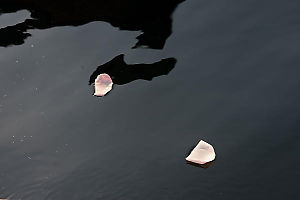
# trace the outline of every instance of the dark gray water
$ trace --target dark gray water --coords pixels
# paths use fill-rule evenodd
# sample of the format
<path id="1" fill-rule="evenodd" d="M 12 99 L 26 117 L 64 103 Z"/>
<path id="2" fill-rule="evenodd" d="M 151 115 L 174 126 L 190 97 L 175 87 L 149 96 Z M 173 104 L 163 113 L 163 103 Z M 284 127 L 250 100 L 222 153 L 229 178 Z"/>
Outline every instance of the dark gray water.
<path id="1" fill-rule="evenodd" d="M 228 1 L 186 0 L 177 6 L 176 10 L 169 13 L 174 21 L 166 23 L 172 26 L 172 34 L 164 36 L 165 42 L 145 42 L 150 48 L 131 48 L 137 44 L 137 38 L 144 29 L 125 27 L 120 30 L 121 24 L 111 25 L 108 20 L 85 22 L 70 26 L 39 27 L 27 30 L 31 35 L 18 42 L 15 36 L 10 34 L 12 41 L 2 37 L 3 44 L 0 51 L 0 197 L 15 200 L 84 200 L 148 200 L 250 199 L 299 199 L 300 111 L 300 2 L 291 0 Z M 98 66 L 108 62 L 122 53 L 127 65 L 155 63 L 167 58 L 176 59 L 176 65 L 165 75 L 154 76 L 153 81 L 137 80 L 118 85 L 104 98 L 93 97 L 93 86 L 89 84 L 90 77 Z M 190 150 L 201 138 L 214 146 L 217 156 L 216 160 L 207 170 L 186 164 L 185 157 Z M 12 26 L 30 18 L 30 12 L 21 8 L 0 15 L 0 28 Z M 163 32 L 160 26 L 156 32 Z"/>

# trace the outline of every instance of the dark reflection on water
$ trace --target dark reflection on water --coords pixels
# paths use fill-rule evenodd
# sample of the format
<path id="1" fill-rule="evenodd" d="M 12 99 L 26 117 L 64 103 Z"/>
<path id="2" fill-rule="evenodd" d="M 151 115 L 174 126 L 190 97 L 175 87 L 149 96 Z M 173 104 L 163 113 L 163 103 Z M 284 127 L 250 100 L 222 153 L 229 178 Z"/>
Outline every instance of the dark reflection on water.
<path id="1" fill-rule="evenodd" d="M 191 162 L 187 161 L 187 165 L 188 164 L 192 166 L 198 167 L 206 169 L 210 167 L 215 161 L 216 160 L 212 161 L 211 161 L 207 163 L 203 164 L 198 164 Z"/>
<path id="2" fill-rule="evenodd" d="M 174 58 L 170 58 L 164 59 L 158 62 L 150 64 L 135 64 L 129 65 L 124 62 L 124 56 L 125 55 L 121 54 L 110 61 L 98 67 L 93 73 L 90 77 L 89 84 L 93 83 L 99 74 L 106 73 L 110 75 L 112 79 L 114 84 L 123 85 L 121 84 L 126 84 L 135 80 L 141 79 L 150 81 L 155 77 L 163 75 L 166 75 L 174 68 L 176 61 Z"/>
<path id="3" fill-rule="evenodd" d="M 56 25 L 46 28 L 27 28 L 35 21 L 44 22 L 48 20 L 46 13 L 61 4 L 49 4 L 45 1 L 45 12 L 35 13 L 33 7 L 8 0 L 0 0 L 0 7 L 4 7 L 7 19 L 20 14 L 10 13 L 22 9 L 28 9 L 33 16 L 29 25 L 17 19 L 5 24 L 27 30 L 18 32 L 16 38 L 1 39 L 10 47 L 0 47 L 0 198 L 11 196 L 11 200 L 65 200 L 100 199 L 144 200 L 163 199 L 181 200 L 218 199 L 299 199 L 298 184 L 299 171 L 298 162 L 300 151 L 298 147 L 300 127 L 299 123 L 300 115 L 300 67 L 300 15 L 300 1 L 266 0 L 254 1 L 192 0 L 184 1 L 174 10 L 178 2 L 166 4 L 165 15 L 162 7 L 142 1 L 145 7 L 151 7 L 153 16 L 162 16 L 162 22 L 147 20 L 147 9 L 135 11 L 142 17 L 128 21 L 126 0 L 112 6 L 121 13 L 111 12 L 111 16 L 121 21 L 119 25 L 107 20 L 87 18 L 92 14 L 106 9 L 89 6 L 90 12 L 85 12 L 83 7 L 76 10 L 76 0 L 72 5 L 75 13 L 81 14 L 76 17 L 85 19 L 74 24 L 67 20 L 59 23 L 59 17 L 53 18 Z M 101 63 L 107 63 L 122 54 L 126 55 L 119 61 L 126 68 L 151 66 L 151 75 L 157 63 L 169 61 L 166 68 L 167 76 L 156 76 L 151 83 L 139 80 L 118 86 L 118 90 L 103 98 L 94 98 L 91 94 L 92 87 L 87 83 L 91 75 Z M 185 161 L 187 150 L 202 138 L 215 146 L 217 160 L 207 170 L 188 165 Z M 143 32 L 152 36 L 142 44 L 151 48 L 131 48 L 141 41 L 135 39 Z M 65 19 L 75 16 L 66 6 L 56 11 Z M 170 26 L 172 25 L 172 34 L 166 38 Z M 159 28 L 148 31 L 145 26 Z M 156 38 L 160 28 L 164 33 Z M 32 35 L 25 40 L 22 34 Z M 136 20 L 138 25 L 129 30 Z M 172 18 L 172 24 L 166 22 Z"/>
<path id="4" fill-rule="evenodd" d="M 123 30 L 142 31 L 143 33 L 137 37 L 138 41 L 134 47 L 145 46 L 156 49 L 162 49 L 166 40 L 171 34 L 172 25 L 171 15 L 177 5 L 184 0 L 166 0 L 162 1 L 154 0 L 149 1 L 131 0 L 72 0 L 13 0 L 1 0 L 1 13 L 14 12 L 23 9 L 30 10 L 32 19 L 27 19 L 23 22 L 15 25 L 0 29 L 0 46 L 18 45 L 23 43 L 26 38 L 30 36 L 29 30 L 34 29 L 47 29 L 52 27 L 69 25 L 76 26 L 82 25 L 94 21 L 105 21 Z"/>

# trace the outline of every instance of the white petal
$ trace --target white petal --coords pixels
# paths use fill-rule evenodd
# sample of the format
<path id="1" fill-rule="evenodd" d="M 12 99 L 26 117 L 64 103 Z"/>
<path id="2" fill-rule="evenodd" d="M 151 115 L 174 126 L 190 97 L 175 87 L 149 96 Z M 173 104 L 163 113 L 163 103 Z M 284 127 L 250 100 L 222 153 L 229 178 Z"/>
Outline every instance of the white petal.
<path id="1" fill-rule="evenodd" d="M 100 74 L 100 76 L 99 74 L 95 80 L 95 91 L 94 95 L 97 96 L 103 96 L 109 92 L 112 88 L 113 83 L 112 80 L 108 74 Z"/>
<path id="2" fill-rule="evenodd" d="M 215 154 L 214 149 L 211 145 L 206 142 L 202 140 L 197 144 L 197 145 L 192 151 L 188 157 L 186 157 L 186 160 L 193 163 L 200 164 L 204 164 L 210 162 L 214 160 L 216 155 Z"/>

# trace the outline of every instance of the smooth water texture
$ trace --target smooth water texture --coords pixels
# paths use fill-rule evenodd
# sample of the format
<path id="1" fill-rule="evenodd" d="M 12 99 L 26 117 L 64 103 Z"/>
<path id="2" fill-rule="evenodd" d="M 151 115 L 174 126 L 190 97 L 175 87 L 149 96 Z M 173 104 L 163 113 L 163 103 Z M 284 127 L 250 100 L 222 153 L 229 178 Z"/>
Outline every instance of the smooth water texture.
<path id="1" fill-rule="evenodd" d="M 48 4 L 51 0 L 44 0 L 37 13 L 31 5 L 17 3 L 26 0 L 2 0 L 0 4 L 1 12 L 0 19 L 0 197 L 15 200 L 84 200 L 149 200 L 250 199 L 299 199 L 299 185 L 300 95 L 300 2 L 295 0 L 226 1 L 192 0 L 167 2 L 164 6 L 154 1 L 145 1 L 140 5 L 133 1 L 113 1 L 105 6 L 86 5 L 86 10 L 79 4 Z M 185 158 L 191 149 L 202 139 L 213 145 L 217 155 L 216 159 L 209 168 L 205 169 L 186 164 Z M 107 96 L 98 98 L 94 96 L 93 78 L 102 73 L 113 74 L 114 88 Z"/>

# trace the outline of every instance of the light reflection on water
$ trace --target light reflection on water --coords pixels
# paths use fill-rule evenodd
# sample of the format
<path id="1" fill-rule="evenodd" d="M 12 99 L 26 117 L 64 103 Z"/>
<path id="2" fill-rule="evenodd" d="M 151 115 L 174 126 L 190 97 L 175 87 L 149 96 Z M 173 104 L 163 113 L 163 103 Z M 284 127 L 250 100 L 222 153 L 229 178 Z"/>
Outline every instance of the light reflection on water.
<path id="1" fill-rule="evenodd" d="M 8 26 L 12 26 L 22 22 L 30 18 L 30 12 L 26 10 L 21 10 L 14 13 L 9 13 L 1 14 L 0 21 L 0 28 L 3 28 Z"/>

